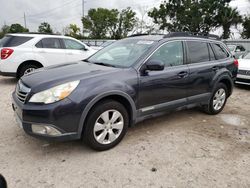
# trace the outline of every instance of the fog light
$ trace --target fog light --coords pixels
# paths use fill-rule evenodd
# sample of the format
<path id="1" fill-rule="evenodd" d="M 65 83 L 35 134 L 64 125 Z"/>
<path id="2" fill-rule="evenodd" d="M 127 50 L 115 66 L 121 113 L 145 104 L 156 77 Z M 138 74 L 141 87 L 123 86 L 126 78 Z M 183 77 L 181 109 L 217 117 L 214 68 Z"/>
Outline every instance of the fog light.
<path id="1" fill-rule="evenodd" d="M 60 131 L 51 126 L 45 125 L 40 125 L 32 124 L 32 132 L 38 134 L 44 135 L 57 136 L 63 134 Z"/>

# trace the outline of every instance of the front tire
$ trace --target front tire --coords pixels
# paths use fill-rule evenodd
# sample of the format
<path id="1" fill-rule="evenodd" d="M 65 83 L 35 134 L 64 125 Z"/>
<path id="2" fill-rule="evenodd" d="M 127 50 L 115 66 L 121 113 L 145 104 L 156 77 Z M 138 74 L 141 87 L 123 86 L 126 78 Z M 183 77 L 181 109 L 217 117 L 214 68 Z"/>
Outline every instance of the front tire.
<path id="1" fill-rule="evenodd" d="M 204 106 L 204 110 L 207 114 L 214 115 L 215 115 L 221 112 L 224 108 L 227 101 L 228 95 L 228 89 L 225 84 L 221 83 L 219 83 L 215 88 L 211 97 L 208 105 Z"/>
<path id="2" fill-rule="evenodd" d="M 108 100 L 100 103 L 95 106 L 90 112 L 85 125 L 86 127 L 84 131 L 83 139 L 88 146 L 95 150 L 102 151 L 110 149 L 117 145 L 123 138 L 126 134 L 129 123 L 129 118 L 128 113 L 124 106 L 118 102 L 112 100 Z"/>

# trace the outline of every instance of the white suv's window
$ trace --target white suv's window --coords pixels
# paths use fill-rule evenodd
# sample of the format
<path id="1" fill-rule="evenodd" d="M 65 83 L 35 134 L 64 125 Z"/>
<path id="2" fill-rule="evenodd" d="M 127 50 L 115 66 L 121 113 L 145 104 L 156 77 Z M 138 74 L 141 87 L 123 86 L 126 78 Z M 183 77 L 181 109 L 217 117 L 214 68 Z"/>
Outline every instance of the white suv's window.
<path id="1" fill-rule="evenodd" d="M 58 49 L 62 49 L 62 47 L 59 39 L 57 38 L 44 38 L 35 45 L 37 48 L 45 48 Z"/>
<path id="2" fill-rule="evenodd" d="M 0 40 L 0 47 L 15 47 L 23 44 L 27 42 L 33 38 L 33 37 L 18 36 L 6 35 L 5 37 Z"/>
<path id="3" fill-rule="evenodd" d="M 65 44 L 66 49 L 81 50 L 85 49 L 85 46 L 73 40 L 69 39 L 63 39 Z"/>

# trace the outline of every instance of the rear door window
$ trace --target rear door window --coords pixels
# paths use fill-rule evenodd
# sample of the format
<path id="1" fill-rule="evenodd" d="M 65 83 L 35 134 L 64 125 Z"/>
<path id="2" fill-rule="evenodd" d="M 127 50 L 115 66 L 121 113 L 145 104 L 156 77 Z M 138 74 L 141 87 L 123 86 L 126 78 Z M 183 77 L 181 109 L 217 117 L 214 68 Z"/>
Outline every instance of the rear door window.
<path id="1" fill-rule="evenodd" d="M 189 52 L 190 63 L 197 63 L 206 62 L 210 60 L 209 56 L 209 52 L 207 43 L 206 42 L 194 41 L 187 41 L 188 52 Z"/>
<path id="2" fill-rule="evenodd" d="M 226 51 L 224 47 L 223 47 L 219 44 L 213 43 L 212 45 L 214 49 L 216 57 L 216 59 L 221 60 L 219 59 L 224 59 L 228 57 L 229 57 L 229 55 L 227 51 Z"/>
<path id="3" fill-rule="evenodd" d="M 0 47 L 15 47 L 23 44 L 27 42 L 33 38 L 34 37 L 18 36 L 14 36 L 9 35 L 5 36 L 2 40 L 1 38 L 0 44 Z"/>
<path id="4" fill-rule="evenodd" d="M 35 45 L 37 48 L 42 48 L 57 49 L 61 49 L 63 48 L 61 44 L 60 39 L 56 38 L 44 38 Z"/>

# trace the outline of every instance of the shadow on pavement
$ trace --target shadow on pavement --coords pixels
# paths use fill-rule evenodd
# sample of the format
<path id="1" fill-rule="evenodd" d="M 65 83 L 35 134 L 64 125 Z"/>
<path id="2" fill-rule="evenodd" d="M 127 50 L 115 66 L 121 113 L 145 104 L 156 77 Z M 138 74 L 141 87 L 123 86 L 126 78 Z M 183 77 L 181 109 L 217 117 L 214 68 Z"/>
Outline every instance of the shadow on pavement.
<path id="1" fill-rule="evenodd" d="M 3 77 L 0 77 L 0 85 L 15 85 L 16 84 L 18 80 L 15 78 L 11 78 L 5 77 L 7 78 Z"/>

